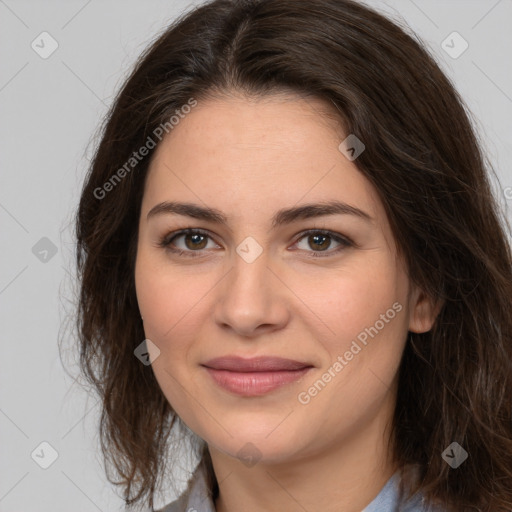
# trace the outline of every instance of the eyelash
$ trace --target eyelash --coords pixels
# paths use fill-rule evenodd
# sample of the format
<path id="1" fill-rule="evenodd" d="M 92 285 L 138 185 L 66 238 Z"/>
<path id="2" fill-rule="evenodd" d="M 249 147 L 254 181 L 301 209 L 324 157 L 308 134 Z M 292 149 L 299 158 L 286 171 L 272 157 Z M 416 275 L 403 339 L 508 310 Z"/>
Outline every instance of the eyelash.
<path id="1" fill-rule="evenodd" d="M 161 238 L 158 243 L 158 247 L 163 248 L 179 256 L 192 257 L 200 257 L 201 250 L 195 251 L 172 248 L 171 243 L 180 236 L 190 234 L 196 234 L 205 236 L 213 240 L 213 238 L 205 231 L 199 229 L 187 228 L 182 230 L 168 234 Z M 330 231 L 319 229 L 311 229 L 301 233 L 295 244 L 297 243 L 305 237 L 312 234 L 318 234 L 328 236 L 335 241 L 341 244 L 341 246 L 334 250 L 329 252 L 325 251 L 305 251 L 312 253 L 311 257 L 328 257 L 338 253 L 347 248 L 355 246 L 354 242 L 347 238 L 336 233 Z M 328 253 L 325 256 L 320 254 L 324 252 Z"/>

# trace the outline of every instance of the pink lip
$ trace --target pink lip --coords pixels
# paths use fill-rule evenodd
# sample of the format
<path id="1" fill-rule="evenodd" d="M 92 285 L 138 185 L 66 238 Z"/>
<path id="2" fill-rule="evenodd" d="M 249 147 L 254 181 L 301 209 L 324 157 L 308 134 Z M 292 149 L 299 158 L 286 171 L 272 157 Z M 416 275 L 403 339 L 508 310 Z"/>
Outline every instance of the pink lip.
<path id="1" fill-rule="evenodd" d="M 270 356 L 262 356 L 250 358 L 245 358 L 237 356 L 225 356 L 212 359 L 202 365 L 217 370 L 225 370 L 241 372 L 259 372 L 289 370 L 297 370 L 313 366 L 309 363 L 301 362 L 293 360 Z"/>
<path id="2" fill-rule="evenodd" d="M 223 388 L 238 395 L 247 396 L 259 396 L 300 379 L 312 368 L 311 364 L 275 357 L 260 357 L 248 359 L 233 356 L 218 358 L 209 361 L 203 365 L 216 383 Z"/>

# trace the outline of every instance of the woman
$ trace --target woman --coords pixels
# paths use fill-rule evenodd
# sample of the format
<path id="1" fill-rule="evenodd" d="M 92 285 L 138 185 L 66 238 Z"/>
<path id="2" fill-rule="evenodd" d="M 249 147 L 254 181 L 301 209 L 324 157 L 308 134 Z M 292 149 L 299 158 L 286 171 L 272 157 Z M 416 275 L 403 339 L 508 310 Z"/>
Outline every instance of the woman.
<path id="1" fill-rule="evenodd" d="M 185 433 L 199 462 L 182 496 L 163 510 L 234 511 L 504 511 L 512 510 L 512 260 L 505 221 L 491 192 L 483 156 L 460 97 L 423 47 L 390 20 L 351 0 L 215 0 L 195 9 L 174 23 L 143 55 L 113 104 L 83 189 L 77 216 L 77 262 L 82 286 L 78 313 L 82 369 L 102 397 L 101 439 L 104 456 L 113 465 L 127 504 L 152 506 L 167 465 L 178 457 L 168 443 L 174 427 Z"/>

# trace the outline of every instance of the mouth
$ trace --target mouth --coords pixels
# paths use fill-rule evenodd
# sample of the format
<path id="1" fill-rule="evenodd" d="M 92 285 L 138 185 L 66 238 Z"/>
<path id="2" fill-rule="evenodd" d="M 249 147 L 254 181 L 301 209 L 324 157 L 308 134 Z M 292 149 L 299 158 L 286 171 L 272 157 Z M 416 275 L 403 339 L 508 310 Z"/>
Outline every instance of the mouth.
<path id="1" fill-rule="evenodd" d="M 202 365 L 218 386 L 232 393 L 243 396 L 260 396 L 299 380 L 314 367 L 312 364 L 278 357 L 260 357 L 248 359 L 236 356 L 228 356 L 210 360 Z"/>

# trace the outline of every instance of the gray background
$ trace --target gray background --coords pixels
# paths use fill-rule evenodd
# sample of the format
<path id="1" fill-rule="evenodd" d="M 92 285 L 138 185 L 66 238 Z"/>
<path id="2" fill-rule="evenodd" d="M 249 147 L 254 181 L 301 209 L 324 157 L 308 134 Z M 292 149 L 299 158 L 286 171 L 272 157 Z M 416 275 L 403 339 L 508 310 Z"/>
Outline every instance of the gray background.
<path id="1" fill-rule="evenodd" d="M 1 253 L 0 288 L 2 347 L 0 382 L 0 512 L 122 510 L 124 504 L 104 476 L 96 429 L 99 407 L 62 368 L 57 345 L 58 338 L 66 338 L 65 364 L 71 376 L 77 374 L 71 350 L 73 341 L 68 332 L 73 296 L 73 213 L 78 201 L 80 186 L 95 144 L 94 135 L 114 95 L 138 54 L 170 21 L 190 5 L 202 2 L 109 0 L 57 1 L 0 0 L 0 144 L 1 187 L 0 192 Z M 475 118 L 476 126 L 488 155 L 501 180 L 494 185 L 504 208 L 512 205 L 512 75 L 510 67 L 512 0 L 437 1 L 415 0 L 367 1 L 415 31 L 429 46 L 444 70 L 453 79 Z M 455 30 L 470 44 L 467 50 L 455 59 L 447 54 L 441 43 Z M 45 60 L 31 47 L 33 41 L 48 51 L 51 41 L 40 42 L 44 30 L 58 42 L 58 49 Z M 51 452 L 42 442 L 50 443 L 59 456 L 46 470 L 38 464 L 50 461 Z M 459 40 L 447 39 L 454 52 L 461 48 Z M 164 502 L 175 498 L 170 487 Z"/>

